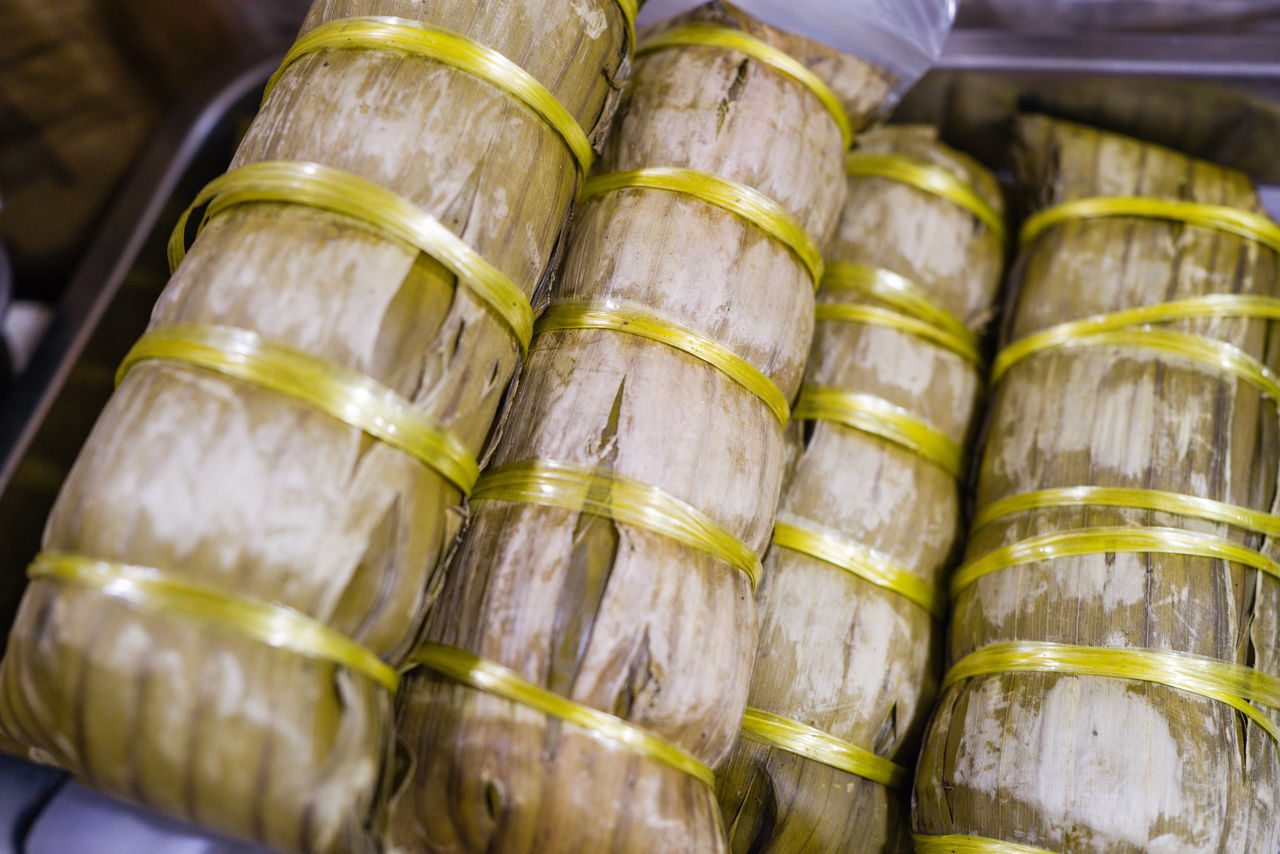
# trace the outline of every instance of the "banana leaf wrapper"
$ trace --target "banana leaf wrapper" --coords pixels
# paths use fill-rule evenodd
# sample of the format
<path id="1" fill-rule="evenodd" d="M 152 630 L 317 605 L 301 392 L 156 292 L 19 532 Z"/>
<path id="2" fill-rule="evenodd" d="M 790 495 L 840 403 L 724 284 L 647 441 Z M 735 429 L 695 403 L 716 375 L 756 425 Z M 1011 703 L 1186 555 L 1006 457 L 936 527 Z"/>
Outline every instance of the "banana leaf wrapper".
<path id="1" fill-rule="evenodd" d="M 746 576 L 715 557 L 638 526 L 577 510 L 502 501 L 477 501 L 425 636 L 509 667 L 534 685 L 657 733 L 709 765 L 725 759 L 734 740 L 746 695 L 756 631 L 755 608 Z M 400 734 L 417 754 L 419 764 L 393 818 L 392 847 L 396 851 L 515 852 L 602 850 L 621 852 L 724 851 L 718 808 L 709 785 L 589 731 L 422 668 L 410 674 L 400 696 Z M 759 399 L 721 372 L 680 350 L 617 331 L 561 329 L 537 337 L 492 460 L 494 467 L 539 458 L 608 469 L 666 491 L 706 514 L 759 554 L 767 543 L 782 479 L 784 444 L 780 422 Z M 783 245 L 737 215 L 675 192 L 621 190 L 588 201 L 578 209 L 555 299 L 636 306 L 711 338 L 768 375 L 789 399 L 798 387 L 811 335 L 814 281 Z M 599 168 L 604 173 L 656 166 L 699 170 L 753 187 L 780 204 L 822 244 L 832 236 L 844 199 L 841 135 L 819 100 L 793 81 L 740 52 L 712 46 L 682 46 L 642 55 Z M 785 51 L 822 75 L 860 126 L 888 93 L 890 77 L 873 66 L 757 24 L 726 4 L 710 3 L 669 26 L 701 20 L 740 30 Z"/>
<path id="2" fill-rule="evenodd" d="M 156 568 L 171 576 L 296 609 L 364 646 L 395 668 L 402 663 L 420 630 L 433 580 L 461 517 L 459 489 L 416 459 L 296 399 L 186 364 L 146 360 L 128 372 L 88 439 L 48 521 L 43 549 Z M 392 701 L 387 689 L 360 672 L 247 639 L 230 627 L 134 607 L 89 588 L 40 579 L 28 586 L 0 673 L 0 725 L 36 759 L 65 767 L 103 791 L 286 850 L 371 849 L 391 785 Z M 210 220 L 155 306 L 153 326 L 192 322 L 242 327 L 390 386 L 478 454 L 519 359 L 519 348 L 499 318 L 436 260 L 356 220 L 301 205 L 258 203 L 234 206 Z M 330 49 L 304 56 L 280 78 L 237 152 L 233 167 L 268 160 L 315 161 L 373 181 L 431 214 L 530 296 L 546 274 L 579 183 L 575 160 L 556 131 L 504 91 L 448 64 L 391 50 Z M 398 16 L 458 32 L 505 54 L 544 84 L 598 144 L 605 132 L 630 64 L 627 31 L 617 4 L 520 2 L 432 4 L 327 0 L 313 4 L 303 30 L 355 15 Z"/>
<path id="3" fill-rule="evenodd" d="M 1261 728 L 1225 704 L 1157 683 L 1096 676 L 1005 672 L 966 679 L 945 690 L 925 737 L 914 792 L 914 830 L 922 835 L 967 834 L 1059 852 L 1271 851 L 1279 844 L 1277 747 Z M 1159 351 L 1135 346 L 1084 346 L 1039 353 L 1014 364 L 994 392 L 976 495 L 977 511 L 1006 496 L 1055 487 L 1098 486 L 1170 491 L 1275 513 L 1277 453 L 1275 403 L 1231 373 Z M 957 595 L 948 637 L 952 662 L 988 644 L 1011 641 L 1182 651 L 1277 674 L 1277 581 L 1257 570 L 1226 560 L 1173 554 L 1114 552 L 1028 562 L 980 577 Z M 1276 252 L 1225 231 L 1158 219 L 1109 217 L 1066 222 L 1046 232 L 1023 254 L 1006 340 L 1091 315 L 1210 294 L 1273 295 L 1277 280 Z M 1019 175 L 1035 209 L 1094 196 L 1136 196 L 1207 203 L 1260 211 L 1248 177 L 1168 150 L 1086 127 L 1033 116 L 1018 121 Z M 1179 514 L 1121 507 L 1050 507 L 1014 513 L 983 526 L 968 542 L 968 560 L 1029 536 L 1103 526 L 1165 526 L 1222 537 L 1274 557 L 1273 544 L 1249 530 Z M 1160 325 L 1230 343 L 1275 369 L 1275 329 L 1266 320 L 1219 316 Z"/>
<path id="4" fill-rule="evenodd" d="M 942 673 L 943 621 L 902 595 L 810 555 L 774 544 L 765 562 L 765 576 L 756 595 L 762 629 L 747 705 L 807 725 L 910 767 Z M 834 421 L 807 421 L 797 444 L 794 474 L 781 500 L 779 519 L 830 533 L 884 554 L 932 586 L 943 589 L 961 525 L 960 483 L 935 463 L 888 440 Z M 716 780 L 733 852 L 874 852 L 907 850 L 907 793 L 744 735 Z M 914 281 L 940 305 L 977 332 L 985 328 L 1004 262 L 1003 239 L 957 203 L 884 177 L 849 176 L 849 197 L 829 262 L 852 262 L 888 270 Z M 982 368 L 952 351 L 900 329 L 845 320 L 818 319 L 805 384 L 879 396 L 934 424 L 956 443 L 965 444 L 983 380 Z M 861 136 L 856 151 L 903 156 L 939 166 L 972 187 L 998 212 L 1003 201 L 994 177 L 973 160 L 937 142 L 934 129 L 923 126 L 890 126 Z M 893 308 L 863 293 L 826 286 L 819 292 L 819 303 Z"/>

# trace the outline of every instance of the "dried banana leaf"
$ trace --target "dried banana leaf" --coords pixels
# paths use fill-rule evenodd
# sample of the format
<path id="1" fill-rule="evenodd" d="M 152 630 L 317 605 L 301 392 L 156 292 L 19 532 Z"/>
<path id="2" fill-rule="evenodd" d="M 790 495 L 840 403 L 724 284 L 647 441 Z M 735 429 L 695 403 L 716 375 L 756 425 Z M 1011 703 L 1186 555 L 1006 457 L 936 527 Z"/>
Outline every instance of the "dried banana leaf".
<path id="1" fill-rule="evenodd" d="M 172 577 L 290 607 L 355 641 L 395 667 L 402 663 L 422 625 L 430 585 L 461 516 L 459 489 L 411 456 L 296 399 L 181 362 L 150 360 L 131 368 L 94 429 L 49 518 L 43 549 L 159 569 Z M 234 627 L 141 609 L 90 587 L 43 579 L 29 585 L 3 664 L 0 724 L 36 758 L 66 767 L 104 791 L 281 848 L 311 851 L 366 850 L 391 780 L 385 768 L 391 742 L 391 699 L 386 689 L 362 673 L 250 639 Z M 433 258 L 357 220 L 298 204 L 256 203 L 231 207 L 210 220 L 154 309 L 153 329 L 194 322 L 239 327 L 368 376 L 399 393 L 477 454 L 520 356 L 504 323 Z M 579 183 L 575 159 L 557 132 L 504 90 L 450 65 L 397 50 L 331 48 L 305 55 L 278 80 L 235 157 L 234 167 L 269 160 L 315 161 L 379 184 L 435 217 L 530 296 L 545 274 Z M 597 142 L 605 132 L 631 60 L 623 12 L 613 0 L 575 4 L 519 0 L 501 3 L 325 0 L 313 5 L 303 31 L 356 15 L 398 16 L 460 33 L 505 55 L 538 79 Z"/>
<path id="2" fill-rule="evenodd" d="M 1153 681 L 1032 671 L 980 674 L 946 689 L 926 735 L 915 786 L 914 830 L 926 836 L 974 835 L 1056 852 L 1273 852 L 1280 843 L 1280 775 L 1275 744 L 1262 727 L 1223 702 Z M 1159 490 L 1275 513 L 1277 458 L 1276 402 L 1231 371 L 1155 348 L 1147 331 L 1126 328 L 1124 341 L 1046 350 L 1013 363 L 995 391 L 976 499 L 978 515 L 1010 496 L 1046 489 L 1089 487 Z M 1027 561 L 978 577 L 958 592 L 949 635 L 951 661 L 998 643 L 1016 640 L 1098 648 L 1173 650 L 1278 674 L 1277 580 L 1250 566 L 1222 558 L 1117 550 Z M 1274 295 L 1277 283 L 1277 251 L 1227 231 L 1168 220 L 1121 216 L 1067 221 L 1046 231 L 1025 252 L 1006 341 L 1086 316 L 1213 294 Z M 1131 139 L 1041 117 L 1026 117 L 1017 124 L 1021 178 L 1037 209 L 1095 196 L 1135 196 L 1260 209 L 1246 176 Z M 1044 506 L 998 516 L 973 533 L 966 560 L 1028 537 L 1102 527 L 1159 527 L 1197 538 L 1213 536 L 1275 556 L 1273 543 L 1252 530 L 1214 521 L 1197 512 L 1140 509 L 1121 506 Z M 1179 320 L 1156 326 L 1231 344 L 1275 369 L 1276 331 L 1266 319 L 1226 316 Z"/>
<path id="3" fill-rule="evenodd" d="M 747 578 L 724 560 L 635 524 L 587 511 L 587 501 L 619 502 L 620 491 L 606 481 L 567 510 L 505 499 L 474 502 L 471 524 L 453 561 L 426 636 L 506 666 L 538 688 L 625 719 L 711 764 L 728 755 L 740 720 L 755 640 L 755 611 Z M 400 699 L 400 735 L 418 754 L 418 767 L 393 819 L 392 844 L 395 851 L 540 852 L 544 851 L 711 852 L 724 850 L 723 834 L 713 794 L 707 783 L 565 721 L 423 668 L 408 677 Z M 617 330 L 557 329 L 538 336 L 486 478 L 508 465 L 541 458 L 608 470 L 663 490 L 699 510 L 758 553 L 767 543 L 781 481 L 784 447 L 780 421 L 754 394 L 709 364 L 676 348 Z M 789 397 L 799 384 L 811 332 L 814 281 L 787 247 L 742 217 L 680 192 L 626 189 L 601 194 L 579 208 L 553 301 L 627 307 L 668 320 L 716 341 L 764 373 Z M 752 187 L 779 204 L 822 243 L 832 235 L 844 200 L 841 133 L 818 98 L 768 65 L 731 48 L 695 44 L 638 54 L 636 72 L 600 166 L 602 174 L 659 166 L 698 170 Z M 662 31 L 669 34 L 688 22 L 713 23 L 760 38 L 820 73 L 860 126 L 889 90 L 889 76 L 875 67 L 759 25 L 725 4 L 710 3 Z"/>
<path id="4" fill-rule="evenodd" d="M 843 741 L 910 767 L 941 675 L 943 622 L 919 603 L 845 569 L 775 542 L 766 560 L 764 579 L 756 595 L 762 631 L 747 705 L 816 728 Z M 793 475 L 780 505 L 779 521 L 819 531 L 886 556 L 931 587 L 942 589 L 960 526 L 960 493 L 956 479 L 935 463 L 887 439 L 831 420 L 808 421 Z M 906 850 L 906 792 L 744 735 L 717 779 L 718 794 L 734 852 L 861 852 Z M 842 223 L 828 261 L 861 264 L 905 276 L 967 327 L 980 332 L 988 320 L 1004 257 L 1003 239 L 962 206 L 898 180 L 852 175 Z M 804 384 L 878 396 L 935 425 L 956 443 L 965 443 L 983 378 L 980 366 L 933 341 L 891 326 L 820 316 Z M 997 212 L 1003 204 L 995 178 L 973 160 L 938 143 L 932 127 L 893 126 L 862 135 L 857 151 L 933 163 L 968 184 Z M 894 310 L 894 304 L 831 283 L 819 292 L 819 303 Z"/>

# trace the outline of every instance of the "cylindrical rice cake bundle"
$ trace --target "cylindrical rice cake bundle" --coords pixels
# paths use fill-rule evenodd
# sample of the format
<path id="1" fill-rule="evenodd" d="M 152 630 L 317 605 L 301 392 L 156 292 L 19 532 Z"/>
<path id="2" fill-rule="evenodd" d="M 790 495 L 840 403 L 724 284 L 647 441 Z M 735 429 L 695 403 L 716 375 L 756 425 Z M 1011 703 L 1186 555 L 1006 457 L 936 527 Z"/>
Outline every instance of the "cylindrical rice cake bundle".
<path id="1" fill-rule="evenodd" d="M 69 769 L 106 792 L 287 850 L 370 849 L 391 786 L 392 698 L 398 670 L 417 639 L 443 552 L 456 530 L 479 452 L 531 331 L 530 297 L 546 274 L 592 151 L 606 129 L 630 65 L 630 2 L 325 0 L 316 3 L 227 173 L 199 197 L 209 219 L 155 309 L 152 325 L 122 366 L 122 380 L 61 492 L 3 661 L 0 725 L 34 757 Z M 182 257 L 181 226 L 171 255 Z"/>
<path id="2" fill-rule="evenodd" d="M 842 113 L 859 127 L 887 92 L 891 81 L 879 68 L 755 23 L 726 4 L 710 3 L 641 41 L 634 78 L 597 174 L 585 188 L 560 276 L 488 469 L 473 495 L 471 523 L 458 548 L 400 702 L 400 735 L 418 755 L 418 767 L 392 818 L 392 848 L 399 852 L 721 852 L 725 843 L 708 768 L 728 756 L 741 718 L 755 642 L 753 583 L 770 533 L 783 471 L 783 420 L 800 379 L 812 331 L 814 286 L 820 277 L 820 248 L 833 234 L 844 199 Z"/>
<path id="3" fill-rule="evenodd" d="M 1280 846 L 1280 787 L 1275 710 L 1280 698 L 1276 563 L 1277 405 L 1275 318 L 1280 229 L 1263 215 L 1247 176 L 1138 141 L 1038 116 L 1018 122 L 1021 177 L 1038 212 L 1024 225 L 1018 296 L 992 373 L 995 389 L 965 563 L 954 573 L 948 675 L 917 766 L 913 819 L 917 852 L 1090 852 L 1270 852 Z"/>
<path id="4" fill-rule="evenodd" d="M 728 764 L 717 775 L 717 789 L 733 852 L 876 852 L 908 849 L 906 791 L 919 739 L 941 676 L 946 575 L 960 528 L 960 461 L 984 375 L 978 343 L 1000 280 L 1004 254 L 1003 203 L 994 177 L 973 160 L 938 143 L 932 127 L 895 126 L 864 134 L 849 161 L 849 196 L 819 297 L 814 345 L 794 416 L 807 421 L 792 480 L 784 493 L 757 600 L 761 633 L 742 736 Z"/>

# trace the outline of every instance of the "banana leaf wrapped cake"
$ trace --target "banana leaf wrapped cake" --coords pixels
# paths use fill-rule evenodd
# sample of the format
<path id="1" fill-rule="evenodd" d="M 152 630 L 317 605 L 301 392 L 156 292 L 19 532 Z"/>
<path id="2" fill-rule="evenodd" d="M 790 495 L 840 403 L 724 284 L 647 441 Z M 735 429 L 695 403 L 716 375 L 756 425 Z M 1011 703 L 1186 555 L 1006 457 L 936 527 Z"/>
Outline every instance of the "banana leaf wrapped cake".
<path id="1" fill-rule="evenodd" d="M 530 298 L 547 273 L 576 193 L 608 125 L 630 65 L 632 1 L 419 3 L 412 0 L 319 0 L 313 6 L 227 173 L 200 195 L 204 227 L 187 254 L 181 224 L 170 252 L 178 268 L 155 310 L 151 326 L 121 367 L 120 383 L 59 496 L 0 670 L 0 727 L 37 759 L 63 766 L 106 792 L 286 850 L 371 850 L 392 785 L 392 692 L 418 634 L 443 551 L 455 533 L 483 441 L 531 333 Z"/>
<path id="2" fill-rule="evenodd" d="M 641 39 L 635 74 L 596 176 L 588 181 L 555 288 L 488 469 L 472 495 L 472 519 L 455 555 L 400 701 L 400 734 L 419 758 L 411 784 L 397 806 L 390 840 L 394 851 L 539 852 L 543 851 L 710 852 L 725 850 L 709 769 L 729 753 L 741 719 L 755 642 L 754 588 L 781 486 L 788 403 L 798 386 L 811 336 L 814 288 L 821 275 L 821 248 L 833 234 L 846 193 L 841 166 L 851 127 L 861 126 L 887 94 L 892 80 L 882 69 L 758 24 L 726 4 L 711 3 Z"/>
<path id="3" fill-rule="evenodd" d="M 978 337 L 989 319 L 1004 260 L 1002 201 L 995 178 L 977 163 L 937 142 L 931 127 L 893 126 L 864 134 L 848 160 L 849 196 L 818 299 L 815 340 L 794 416 L 805 421 L 793 476 L 784 493 L 758 599 L 761 633 L 742 737 L 716 782 L 733 852 L 864 852 L 908 850 L 906 792 L 919 739 L 941 675 L 946 576 L 960 529 L 962 456 L 984 376 Z"/>
<path id="4" fill-rule="evenodd" d="M 991 852 L 1264 852 L 1280 846 L 1277 706 L 1280 702 L 1276 531 L 1277 468 L 1276 293 L 1280 229 L 1264 216 L 1247 176 L 1125 137 L 1041 117 L 1025 117 L 1017 126 L 1019 173 L 1036 213 L 1025 223 L 1016 298 L 992 372 L 995 386 L 965 563 L 953 575 L 948 675 L 919 762 L 914 793 L 915 850 L 924 854 Z"/>

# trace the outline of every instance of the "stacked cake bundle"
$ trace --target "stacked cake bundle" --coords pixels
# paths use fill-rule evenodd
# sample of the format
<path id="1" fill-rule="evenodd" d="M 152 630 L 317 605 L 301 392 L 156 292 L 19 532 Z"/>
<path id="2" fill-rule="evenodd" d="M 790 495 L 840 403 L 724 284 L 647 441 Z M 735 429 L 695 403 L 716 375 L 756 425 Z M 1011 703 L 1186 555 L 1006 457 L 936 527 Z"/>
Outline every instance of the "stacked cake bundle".
<path id="1" fill-rule="evenodd" d="M 453 559 L 414 672 L 402 692 L 401 735 L 419 759 L 412 782 L 397 808 L 391 841 L 398 849 L 483 852 L 715 852 L 725 846 L 709 768 L 728 756 L 741 719 L 757 635 L 753 597 L 781 486 L 785 449 L 783 433 L 811 339 L 815 288 L 822 275 L 821 249 L 834 232 L 846 194 L 841 168 L 852 125 L 861 126 L 890 90 L 889 74 L 869 64 L 755 23 L 726 4 L 711 3 L 649 35 L 638 47 L 635 74 L 597 174 L 586 183 L 560 278 L 544 313 L 491 463 L 472 496 L 472 522 Z"/>
<path id="2" fill-rule="evenodd" d="M 1280 843 L 1277 709 L 1280 705 L 1280 572 L 1275 551 L 1280 383 L 1276 377 L 1280 228 L 1261 214 L 1257 196 L 1244 175 L 1128 138 L 1042 117 L 1027 117 L 1017 127 L 1020 176 L 1035 210 L 1023 229 L 1017 295 L 992 372 L 995 387 L 965 562 L 953 576 L 948 671 L 917 769 L 913 820 L 918 854 L 1275 851 Z"/>
<path id="3" fill-rule="evenodd" d="M 938 143 L 930 127 L 896 126 L 864 134 L 847 162 L 849 198 L 819 297 L 815 341 L 794 415 L 806 421 L 792 479 L 783 497 L 758 599 L 761 622 L 760 641 L 741 741 L 717 783 L 732 848 L 735 852 L 832 852 L 906 850 L 907 840 L 906 792 L 920 735 L 941 677 L 946 576 L 959 534 L 964 447 L 984 376 L 978 336 L 988 320 L 1005 257 L 1001 196 L 993 176 L 969 158 Z"/>

